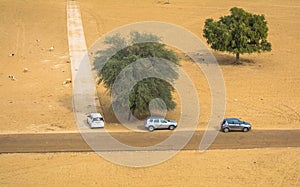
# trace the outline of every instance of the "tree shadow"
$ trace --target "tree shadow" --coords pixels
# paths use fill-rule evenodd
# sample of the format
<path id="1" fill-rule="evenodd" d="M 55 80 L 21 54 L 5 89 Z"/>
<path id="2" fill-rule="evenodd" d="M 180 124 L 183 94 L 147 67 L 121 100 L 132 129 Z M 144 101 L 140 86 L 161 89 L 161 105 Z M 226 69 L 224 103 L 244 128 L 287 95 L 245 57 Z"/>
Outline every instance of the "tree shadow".
<path id="1" fill-rule="evenodd" d="M 228 65 L 232 66 L 247 65 L 254 65 L 255 63 L 255 61 L 251 59 L 246 58 L 242 56 L 241 55 L 240 60 L 241 64 L 236 64 L 235 62 L 236 58 L 235 60 L 235 55 L 222 53 L 215 51 L 212 52 L 212 53 L 215 57 L 219 65 L 224 65 L 224 66 Z"/>
<path id="2" fill-rule="evenodd" d="M 100 107 L 101 114 L 104 116 L 104 120 L 109 123 L 115 123 L 119 124 L 120 122 L 117 118 L 114 112 L 111 104 L 111 100 L 107 97 L 103 97 L 99 98 L 99 94 L 98 96 L 100 103 L 101 106 Z"/>
<path id="3" fill-rule="evenodd" d="M 104 96 L 102 95 L 97 95 L 97 99 L 99 100 L 100 104 L 100 108 L 97 107 L 97 111 L 101 113 L 103 116 L 105 121 L 109 123 L 113 123 L 120 124 L 119 120 L 117 119 L 111 106 L 111 102 L 110 99 L 109 94 L 108 94 Z M 61 96 L 57 99 L 57 103 L 61 106 L 67 109 L 68 111 L 73 112 L 73 103 L 72 105 L 73 100 L 73 96 L 69 94 L 64 94 L 66 95 Z M 104 106 L 102 106 L 102 103 L 104 103 Z M 86 125 L 88 126 L 87 123 Z"/>
<path id="4" fill-rule="evenodd" d="M 228 54 L 217 51 L 214 51 L 203 50 L 199 51 L 195 51 L 182 54 L 179 55 L 180 59 L 181 60 L 195 62 L 197 62 L 201 64 L 205 64 L 207 65 L 217 63 L 222 66 L 226 66 L 253 65 L 255 64 L 255 61 L 251 59 L 247 58 L 243 56 L 240 56 L 240 64 L 235 63 L 235 55 L 231 54 Z"/>
<path id="5" fill-rule="evenodd" d="M 58 102 L 60 106 L 62 106 L 67 109 L 69 109 L 67 110 L 73 112 L 73 107 L 72 102 L 73 98 L 72 97 L 74 96 L 67 94 L 66 94 L 62 96 L 57 99 L 57 103 Z"/>

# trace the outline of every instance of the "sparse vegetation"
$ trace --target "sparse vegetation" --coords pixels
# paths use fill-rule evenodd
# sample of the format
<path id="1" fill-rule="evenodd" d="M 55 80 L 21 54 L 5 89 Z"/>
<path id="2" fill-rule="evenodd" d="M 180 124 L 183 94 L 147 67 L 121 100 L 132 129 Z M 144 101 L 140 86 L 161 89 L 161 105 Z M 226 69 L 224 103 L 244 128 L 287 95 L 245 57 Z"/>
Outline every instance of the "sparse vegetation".
<path id="1" fill-rule="evenodd" d="M 155 103 L 159 105 L 165 105 L 167 110 L 171 110 L 175 108 L 176 104 L 173 100 L 172 93 L 174 89 L 170 83 L 178 77 L 175 69 L 167 64 L 162 62 L 160 59 L 165 59 L 174 64 L 178 64 L 178 57 L 172 50 L 166 49 L 164 44 L 159 43 L 159 38 L 156 36 L 151 34 L 132 32 L 128 42 L 125 38 L 118 34 L 106 39 L 105 43 L 111 46 L 103 51 L 99 51 L 99 56 L 95 59 L 94 64 L 100 78 L 99 83 L 103 82 L 106 88 L 107 88 L 111 91 L 117 78 L 123 69 L 130 67 L 124 78 L 128 81 L 118 89 L 115 101 L 111 101 L 113 102 L 117 101 L 114 106 L 118 106 L 122 107 L 129 102 L 124 98 L 117 98 L 120 97 L 124 97 L 130 86 L 130 81 L 140 79 L 145 71 L 149 71 L 154 78 L 147 78 L 137 82 L 134 87 L 130 90 L 129 99 L 130 110 L 131 112 L 128 117 L 130 120 L 131 113 L 137 117 L 141 117 L 149 115 L 149 103 L 154 99 L 159 98 L 165 103 L 159 102 Z M 143 62 L 139 63 L 133 63 L 139 60 L 146 60 L 151 63 L 146 65 Z M 167 81 L 156 78 L 154 77 L 159 77 L 159 74 L 163 74 Z M 156 41 L 152 42 L 140 43 L 140 41 Z M 104 64 L 107 58 L 108 59 L 105 65 Z M 156 106 L 160 108 L 164 106 Z"/>

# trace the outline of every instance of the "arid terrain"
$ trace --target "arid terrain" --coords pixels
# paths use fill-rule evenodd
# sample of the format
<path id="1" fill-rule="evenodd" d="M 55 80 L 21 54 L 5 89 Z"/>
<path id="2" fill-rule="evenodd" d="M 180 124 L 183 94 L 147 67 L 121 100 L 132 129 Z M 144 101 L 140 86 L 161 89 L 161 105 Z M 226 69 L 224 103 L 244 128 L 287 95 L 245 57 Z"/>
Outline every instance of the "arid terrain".
<path id="1" fill-rule="evenodd" d="M 221 67 L 226 87 L 226 117 L 239 117 L 252 123 L 254 129 L 271 129 L 300 128 L 300 73 L 299 64 L 300 36 L 298 32 L 300 28 L 300 2 L 296 0 L 243 1 L 197 0 L 170 0 L 170 4 L 165 4 L 163 0 L 147 0 L 143 1 L 131 0 L 79 0 L 87 46 L 91 46 L 102 35 L 123 25 L 143 21 L 161 21 L 178 25 L 192 32 L 205 42 L 202 33 L 205 19 L 211 17 L 215 19 L 228 14 L 231 7 L 238 6 L 250 12 L 265 15 L 269 29 L 269 40 L 272 44 L 272 52 L 242 56 L 243 65 L 233 65 L 234 55 L 212 51 Z M 216 150 L 203 153 L 193 152 L 182 152 L 166 162 L 156 166 L 147 168 L 130 168 L 116 165 L 107 161 L 93 153 L 12 154 L 0 154 L 0 186 L 7 186 L 114 186 L 118 185 L 129 186 L 147 185 L 156 186 L 242 186 L 299 186 L 300 165 L 299 148 L 291 148 L 273 149 L 255 150 Z M 71 76 L 67 35 L 66 0 L 45 1 L 41 0 L 32 1 L 0 0 L 0 38 L 1 42 L 0 55 L 0 133 L 25 133 L 78 131 L 72 110 L 72 85 L 62 83 Z M 201 110 L 198 128 L 205 128 L 210 114 L 210 94 L 206 80 L 201 71 L 193 62 L 183 59 L 180 63 L 193 81 L 198 91 Z M 105 118 L 112 119 L 109 109 L 109 93 L 99 84 L 98 93 Z M 121 129 L 120 125 L 108 121 L 106 129 Z M 175 118 L 180 111 L 180 107 L 168 114 L 169 118 Z M 14 75 L 14 80 L 8 77 Z"/>
<path id="2" fill-rule="evenodd" d="M 211 151 L 203 153 L 195 152 L 181 152 L 171 159 L 159 165 L 145 168 L 132 168 L 116 165 L 103 159 L 94 153 L 65 153 L 43 154 L 23 154 L 1 155 L 1 159 L 0 182 L 1 186 L 299 186 L 299 159 L 300 149 L 270 149 L 268 150 L 235 150 Z"/>

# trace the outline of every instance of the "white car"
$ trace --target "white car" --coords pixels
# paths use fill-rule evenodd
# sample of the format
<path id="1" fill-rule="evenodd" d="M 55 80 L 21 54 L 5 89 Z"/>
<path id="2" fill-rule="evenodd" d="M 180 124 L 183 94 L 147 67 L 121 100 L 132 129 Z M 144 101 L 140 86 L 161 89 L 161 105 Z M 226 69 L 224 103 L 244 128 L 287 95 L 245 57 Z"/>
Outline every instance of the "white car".
<path id="1" fill-rule="evenodd" d="M 92 113 L 87 116 L 87 121 L 88 125 L 92 128 L 103 128 L 104 126 L 104 120 L 101 114 L 99 113 Z"/>
<path id="2" fill-rule="evenodd" d="M 177 122 L 173 120 L 167 120 L 162 117 L 156 117 L 152 116 L 148 118 L 146 119 L 148 120 L 146 120 L 144 125 L 146 129 L 149 129 L 147 130 L 152 131 L 156 129 L 165 129 L 174 130 L 177 126 Z"/>

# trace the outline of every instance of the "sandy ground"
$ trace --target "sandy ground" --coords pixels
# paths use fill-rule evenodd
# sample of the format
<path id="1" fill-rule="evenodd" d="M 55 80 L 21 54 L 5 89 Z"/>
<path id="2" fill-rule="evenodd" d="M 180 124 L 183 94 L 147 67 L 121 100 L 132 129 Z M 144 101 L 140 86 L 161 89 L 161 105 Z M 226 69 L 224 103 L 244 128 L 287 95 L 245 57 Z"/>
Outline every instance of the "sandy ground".
<path id="1" fill-rule="evenodd" d="M 271 149 L 269 150 L 240 150 L 208 151 L 203 153 L 195 152 L 183 152 L 179 153 L 173 158 L 162 164 L 155 166 L 143 168 L 130 168 L 116 165 L 103 159 L 94 153 L 67 153 L 45 154 L 8 154 L 0 155 L 0 159 L 2 160 L 0 172 L 0 185 L 3 186 L 299 186 L 300 182 L 299 178 L 300 166 L 299 149 Z"/>
<path id="2" fill-rule="evenodd" d="M 61 85 L 66 79 L 71 77 L 70 70 L 70 64 L 67 63 L 68 59 L 68 46 L 67 42 L 65 1 L 36 1 L 29 3 L 22 1 L 12 1 L 9 0 L 0 2 L 0 34 L 1 45 L 0 54 L 1 58 L 0 63 L 0 118 L 1 120 L 0 131 L 5 132 L 32 131 L 30 132 L 75 129 L 74 121 L 72 112 L 71 85 Z M 7 77 L 13 74 L 17 79 L 14 82 Z M 54 51 L 49 51 L 50 47 L 54 45 Z M 28 68 L 28 72 L 23 72 L 24 68 Z M 10 57 L 11 52 L 15 55 Z"/>
<path id="3" fill-rule="evenodd" d="M 210 17 L 217 18 L 228 14 L 231 7 L 238 6 L 255 13 L 265 14 L 270 31 L 269 39 L 273 46 L 272 52 L 261 54 L 243 55 L 244 65 L 238 66 L 231 65 L 234 57 L 221 53 L 214 53 L 222 67 L 226 88 L 226 116 L 236 116 L 252 123 L 254 128 L 300 128 L 300 86 L 300 71 L 298 63 L 300 46 L 300 37 L 298 33 L 300 25 L 300 2 L 295 0 L 248 1 L 170 0 L 171 4 L 164 4 L 162 0 L 148 0 L 144 1 L 126 0 L 79 0 L 88 47 L 103 34 L 123 25 L 139 21 L 162 21 L 180 25 L 202 38 L 202 30 L 205 19 Z M 188 152 L 180 153 L 172 159 L 158 166 L 137 169 L 118 166 L 106 161 L 92 153 L 30 154 L 8 154 L 0 155 L 0 186 L 35 186 L 39 185 L 52 186 L 110 186 L 122 185 L 133 186 L 139 185 L 190 186 L 221 186 L 242 186 L 299 186 L 299 149 L 269 149 L 271 150 L 210 151 L 203 154 Z M 72 92 L 70 85 L 62 85 L 63 81 L 71 77 L 68 61 L 68 49 L 66 27 L 66 0 L 45 1 L 41 0 L 32 1 L 0 0 L 0 38 L 1 42 L 0 55 L 0 132 L 44 132 L 76 130 L 76 126 L 72 112 Z M 201 113 L 199 127 L 204 127 L 209 116 L 210 104 L 207 84 L 204 78 L 191 62 L 182 61 L 182 66 L 193 79 L 199 92 L 201 107 Z M 97 89 L 105 109 L 108 104 L 108 98 L 101 86 Z M 13 74 L 17 80 L 13 81 L 7 77 Z M 47 50 L 54 45 L 54 51 Z M 28 72 L 23 72 L 24 68 L 28 68 Z M 110 114 L 104 111 L 108 118 Z M 11 52 L 15 55 L 10 57 Z M 175 116 L 175 112 L 170 117 Z"/>
<path id="4" fill-rule="evenodd" d="M 223 53 L 213 52 L 221 66 L 226 87 L 226 117 L 236 116 L 252 123 L 255 128 L 300 128 L 300 99 L 299 95 L 300 87 L 300 72 L 298 62 L 300 46 L 300 37 L 297 32 L 299 29 L 300 3 L 296 1 L 280 2 L 282 1 L 253 1 L 249 2 L 241 1 L 199 1 L 195 0 L 185 1 L 171 1 L 171 4 L 163 4 L 163 1 L 150 0 L 146 1 L 127 1 L 121 5 L 114 1 L 105 1 L 89 0 L 80 2 L 87 42 L 89 47 L 100 36 L 120 26 L 141 21 L 162 21 L 176 24 L 189 30 L 205 41 L 202 36 L 202 31 L 205 19 L 211 17 L 218 19 L 220 16 L 229 14 L 229 9 L 234 6 L 239 6 L 251 12 L 265 15 L 268 22 L 269 30 L 269 39 L 273 46 L 272 52 L 259 54 L 243 55 L 242 59 L 245 65 L 237 66 L 231 64 L 234 60 L 233 56 Z M 210 113 L 210 94 L 206 80 L 201 71 L 196 65 L 183 59 L 181 62 L 182 67 L 189 75 L 193 80 L 199 95 L 201 113 L 200 118 L 199 127 L 202 128 L 206 126 Z M 109 95 L 103 86 L 99 86 L 98 91 L 105 117 L 114 122 L 111 112 L 108 109 L 110 104 Z M 168 113 L 168 117 L 177 119 L 180 110 L 180 106 L 177 110 Z"/>
<path id="5" fill-rule="evenodd" d="M 239 117 L 252 123 L 254 128 L 300 128 L 300 102 L 299 91 L 300 75 L 297 61 L 300 48 L 298 31 L 299 27 L 299 2 L 295 1 L 282 2 L 278 1 L 267 2 L 255 1 L 248 2 L 222 1 L 175 1 L 168 4 L 155 0 L 139 1 L 127 0 L 125 4 L 120 1 L 112 1 L 106 0 L 99 2 L 95 0 L 79 1 L 81 9 L 87 44 L 89 46 L 105 33 L 123 25 L 140 21 L 154 20 L 167 22 L 179 25 L 189 30 L 203 39 L 202 34 L 203 23 L 206 18 L 212 17 L 216 19 L 223 15 L 229 14 L 229 9 L 234 6 L 242 7 L 251 12 L 265 14 L 269 27 L 269 39 L 273 45 L 272 52 L 260 54 L 243 55 L 244 65 L 240 66 L 230 65 L 235 58 L 231 55 L 213 52 L 221 65 L 226 87 L 226 117 Z M 1 123 L 0 128 L 1 133 L 12 132 L 46 132 L 77 129 L 72 112 L 72 100 L 71 85 L 61 85 L 66 79 L 71 77 L 68 61 L 68 49 L 66 29 L 66 8 L 65 1 L 37 1 L 33 3 L 5 0 L 0 2 L 1 16 L 0 29 L 2 46 L 0 50 L 0 112 Z M 206 80 L 199 68 L 191 62 L 182 59 L 182 67 L 193 80 L 199 93 L 200 106 L 201 112 L 199 125 L 200 129 L 206 126 L 210 113 L 210 94 Z M 100 85 L 98 91 L 104 114 L 109 122 L 113 122 L 109 109 L 109 94 Z M 180 100 L 179 107 L 167 115 L 171 118 L 177 118 L 180 111 Z M 13 81 L 7 77 L 13 74 L 17 80 Z M 54 46 L 54 51 L 49 51 L 50 46 Z M 29 72 L 23 73 L 24 68 L 28 68 Z M 115 128 L 112 123 L 108 128 Z M 10 57 L 11 52 L 16 55 Z"/>

